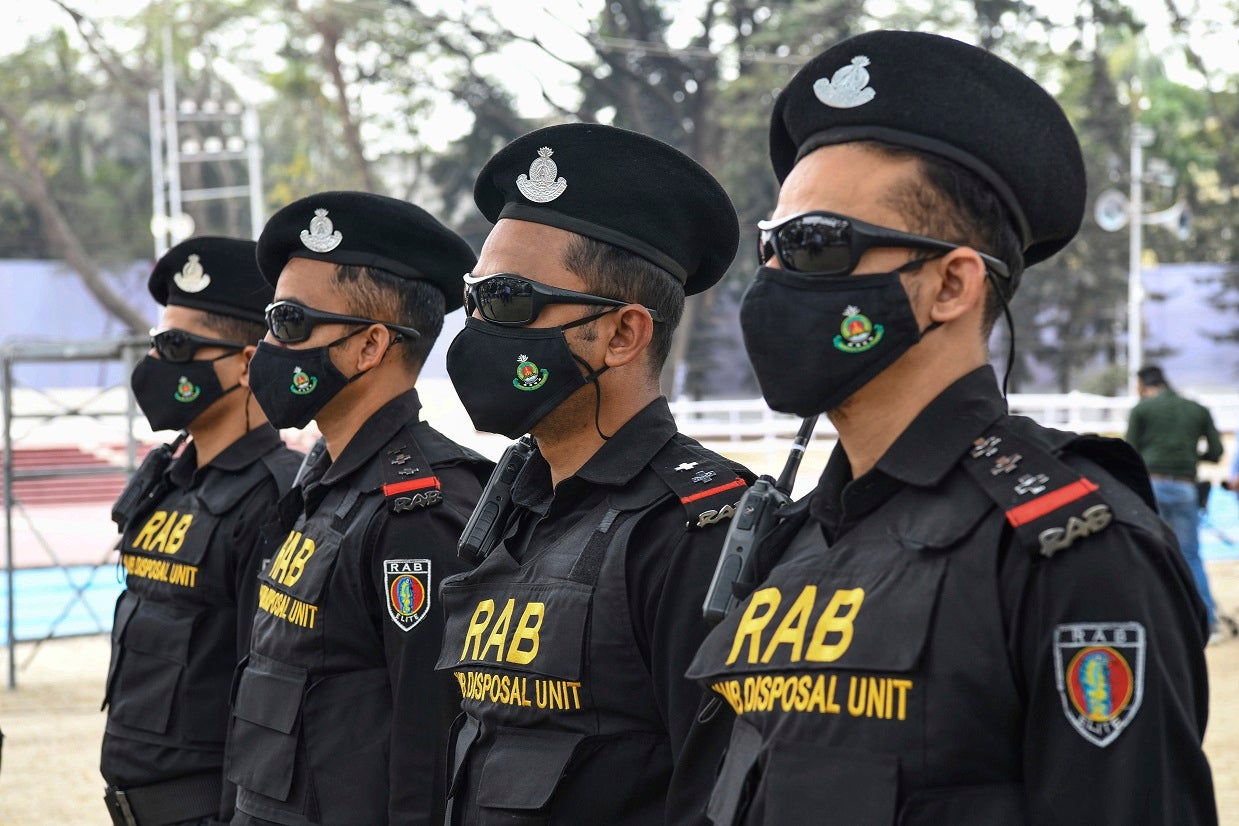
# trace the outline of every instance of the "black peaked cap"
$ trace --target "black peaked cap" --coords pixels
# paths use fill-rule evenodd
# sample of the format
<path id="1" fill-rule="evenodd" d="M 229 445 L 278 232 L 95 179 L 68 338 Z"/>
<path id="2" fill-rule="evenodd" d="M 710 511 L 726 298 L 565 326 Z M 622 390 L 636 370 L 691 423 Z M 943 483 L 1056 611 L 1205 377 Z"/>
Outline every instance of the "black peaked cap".
<path id="1" fill-rule="evenodd" d="M 424 209 L 399 199 L 356 191 L 328 191 L 302 198 L 280 209 L 268 221 L 258 240 L 257 258 L 263 277 L 274 286 L 285 264 L 292 258 L 306 258 L 334 264 L 380 268 L 405 279 L 431 281 L 446 298 L 446 311 L 451 312 L 462 305 L 462 276 L 473 268 L 477 258 L 467 243 Z"/>
<path id="2" fill-rule="evenodd" d="M 185 240 L 173 247 L 156 262 L 148 281 L 148 291 L 160 305 L 177 305 L 263 324 L 265 307 L 273 300 L 273 288 L 262 279 L 255 260 L 255 241 L 222 237 L 202 236 Z"/>
<path id="3" fill-rule="evenodd" d="M 735 256 L 739 237 L 738 219 L 733 204 L 719 183 L 701 165 L 671 146 L 643 134 L 600 124 L 570 123 L 535 130 L 513 141 L 490 159 L 478 175 L 473 199 L 489 221 L 511 218 L 552 226 L 615 245 L 642 257 L 672 274 L 690 295 L 704 291 L 720 280 Z"/>
<path id="4" fill-rule="evenodd" d="M 802 67 L 776 100 L 770 128 L 770 155 L 776 176 L 782 182 L 801 158 L 821 146 L 860 140 L 876 140 L 938 154 L 976 173 L 996 191 L 1008 210 L 1022 240 L 1026 265 L 1044 261 L 1065 246 L 1080 228 L 1085 206 L 1086 182 L 1082 155 L 1077 136 L 1060 106 L 1041 86 L 1010 63 L 984 50 L 953 39 L 926 33 L 888 30 L 865 33 L 837 43 Z"/>

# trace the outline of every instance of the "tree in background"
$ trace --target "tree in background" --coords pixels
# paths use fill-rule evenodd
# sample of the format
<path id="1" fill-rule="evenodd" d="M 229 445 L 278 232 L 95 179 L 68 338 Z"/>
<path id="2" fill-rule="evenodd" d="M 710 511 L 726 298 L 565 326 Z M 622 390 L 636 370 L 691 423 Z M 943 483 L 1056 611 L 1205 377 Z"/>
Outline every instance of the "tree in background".
<path id="1" fill-rule="evenodd" d="M 756 392 L 735 330 L 738 299 L 753 270 L 753 223 L 770 212 L 778 193 L 764 150 L 773 97 L 801 63 L 837 39 L 878 26 L 930 29 L 978 43 L 1011 60 L 1055 90 L 1082 136 L 1091 198 L 1109 185 L 1126 190 L 1127 138 L 1134 119 L 1155 129 L 1149 155 L 1164 158 L 1179 177 L 1174 189 L 1148 192 L 1162 207 L 1183 196 L 1191 206 L 1196 226 L 1189 244 L 1156 228 L 1145 233 L 1146 249 L 1160 261 L 1232 261 L 1238 256 L 1228 217 L 1239 165 L 1239 107 L 1233 83 L 1198 50 L 1206 17 L 1186 0 L 1163 0 L 1178 38 L 1170 55 L 1201 77 L 1190 87 L 1171 79 L 1143 40 L 1141 21 L 1119 0 L 1077 0 L 1073 17 L 1052 19 L 1028 0 L 889 0 L 879 18 L 863 0 L 615 0 L 580 7 L 577 18 L 512 18 L 511 10 L 495 2 L 453 6 L 421 0 L 214 0 L 153 2 L 132 21 L 102 22 L 85 17 L 66 0 L 56 0 L 85 49 L 62 35 L 37 41 L 4 61 L 0 178 L 11 185 L 0 200 L 0 251 L 66 258 L 82 273 L 90 262 L 147 255 L 150 187 L 145 105 L 147 90 L 158 85 L 162 28 L 172 27 L 179 93 L 195 99 L 252 97 L 261 108 L 268 207 L 326 188 L 371 189 L 426 204 L 478 245 L 488 229 L 471 205 L 472 177 L 499 147 L 530 128 L 567 119 L 607 122 L 658 136 L 698 159 L 722 181 L 737 205 L 743 230 L 741 251 L 724 285 L 690 302 L 664 384 L 690 396 Z M 1065 253 L 1031 271 L 1013 303 L 1021 354 L 1014 370 L 1014 387 L 1048 370 L 1060 388 L 1121 389 L 1113 367 L 1124 349 L 1127 234 L 1101 232 L 1090 217 Z M 195 207 L 199 232 L 246 232 L 242 207 Z M 429 117 L 446 106 L 473 123 L 452 140 L 430 133 Z M 1239 311 L 1239 275 L 1220 283 L 1218 303 Z M 533 55 L 558 67 L 563 84 L 524 70 Z M 226 169 L 194 172 L 204 185 L 228 185 Z M 529 106 L 528 83 L 539 85 L 539 112 Z M 111 44 L 135 37 L 139 45 L 119 51 Z"/>

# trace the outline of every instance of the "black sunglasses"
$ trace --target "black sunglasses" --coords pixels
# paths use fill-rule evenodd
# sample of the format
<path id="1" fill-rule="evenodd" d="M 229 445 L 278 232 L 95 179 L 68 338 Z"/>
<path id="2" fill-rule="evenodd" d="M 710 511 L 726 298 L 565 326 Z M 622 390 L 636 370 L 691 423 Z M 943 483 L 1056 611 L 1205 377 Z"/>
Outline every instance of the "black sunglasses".
<path id="1" fill-rule="evenodd" d="M 505 326 L 519 326 L 533 322 L 548 304 L 570 304 L 593 305 L 619 308 L 631 305 L 631 302 L 548 286 L 514 274 L 502 273 L 479 277 L 466 273 L 464 277 L 464 304 L 466 314 L 471 316 L 476 312 L 488 323 Z M 656 310 L 646 307 L 653 321 L 660 322 L 661 318 Z"/>
<path id="2" fill-rule="evenodd" d="M 809 211 L 776 221 L 759 221 L 758 257 L 761 266 L 776 257 L 783 269 L 795 272 L 828 275 L 853 273 L 863 254 L 870 248 L 891 247 L 934 250 L 947 252 L 966 246 L 874 225 L 843 215 L 822 211 Z M 998 276 L 1009 278 L 1009 271 L 1005 263 L 988 254 L 977 251 L 988 268 Z"/>
<path id="3" fill-rule="evenodd" d="M 266 323 L 273 337 L 281 343 L 296 343 L 304 341 L 310 337 L 315 326 L 322 323 L 369 325 L 378 324 L 396 332 L 398 342 L 403 336 L 414 342 L 422 336 L 413 328 L 382 321 L 321 311 L 291 301 L 283 300 L 268 305 L 265 309 Z"/>
<path id="4" fill-rule="evenodd" d="M 150 332 L 150 347 L 154 350 L 161 360 L 172 363 L 184 363 L 192 360 L 199 349 L 206 347 L 219 347 L 231 350 L 239 350 L 249 345 L 241 343 L 208 338 L 189 333 L 179 329 L 158 330 L 153 328 Z"/>

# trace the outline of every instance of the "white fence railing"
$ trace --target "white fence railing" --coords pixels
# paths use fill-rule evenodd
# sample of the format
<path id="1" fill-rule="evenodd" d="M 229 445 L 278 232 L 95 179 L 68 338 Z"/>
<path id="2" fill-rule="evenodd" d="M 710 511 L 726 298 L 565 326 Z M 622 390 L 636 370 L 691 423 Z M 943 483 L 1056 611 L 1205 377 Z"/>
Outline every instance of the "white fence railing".
<path id="1" fill-rule="evenodd" d="M 760 399 L 681 401 L 671 402 L 671 409 L 681 430 L 696 439 L 706 441 L 746 442 L 750 441 L 785 443 L 793 439 L 800 421 L 793 416 L 774 412 Z M 1065 394 L 1012 394 L 1007 398 L 1011 413 L 1027 416 L 1044 425 L 1065 430 L 1122 436 L 1126 429 L 1127 418 L 1135 400 L 1131 397 L 1112 397 L 1074 392 Z M 1211 412 L 1218 429 L 1224 433 L 1233 433 L 1239 425 L 1239 394 L 1185 394 L 1204 404 Z M 829 421 L 824 416 L 815 429 L 814 440 L 832 440 L 838 435 Z"/>

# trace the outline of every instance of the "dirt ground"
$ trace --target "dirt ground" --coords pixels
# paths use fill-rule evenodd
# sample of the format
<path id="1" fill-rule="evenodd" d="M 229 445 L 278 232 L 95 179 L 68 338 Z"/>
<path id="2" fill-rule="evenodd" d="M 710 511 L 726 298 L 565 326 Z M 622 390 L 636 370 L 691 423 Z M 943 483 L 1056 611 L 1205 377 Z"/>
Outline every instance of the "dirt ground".
<path id="1" fill-rule="evenodd" d="M 3 769 L 0 773 L 0 826 L 42 826 L 55 823 L 71 823 L 80 826 L 109 826 L 101 801 L 102 783 L 97 771 L 98 753 L 104 719 L 98 708 L 108 661 L 108 638 L 96 636 L 50 641 L 36 649 L 31 643 L 17 646 L 18 688 L 12 692 L 0 686 L 0 727 L 4 729 Z M 1207 649 L 1211 686 L 1211 713 L 1205 748 L 1212 765 L 1222 826 L 1239 826 L 1239 700 L 1239 639 L 1231 638 Z M 1239 561 L 1209 564 L 1213 589 L 1224 609 L 1239 613 Z M 7 662 L 0 661 L 0 673 L 7 677 Z M 7 658 L 8 650 L 0 646 L 0 652 Z"/>

